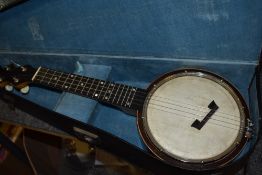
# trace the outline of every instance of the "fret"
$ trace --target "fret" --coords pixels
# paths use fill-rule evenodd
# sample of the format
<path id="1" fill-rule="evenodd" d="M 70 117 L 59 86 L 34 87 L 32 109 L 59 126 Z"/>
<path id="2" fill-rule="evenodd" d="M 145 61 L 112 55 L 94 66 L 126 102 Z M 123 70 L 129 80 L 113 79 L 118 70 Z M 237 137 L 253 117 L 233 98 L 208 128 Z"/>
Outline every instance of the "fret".
<path id="1" fill-rule="evenodd" d="M 117 105 L 121 97 L 121 95 L 125 86 L 125 84 L 123 88 L 122 86 L 122 89 L 117 101 Z M 121 88 L 121 85 L 120 86 Z"/>
<path id="2" fill-rule="evenodd" d="M 37 73 L 36 80 L 37 80 L 41 82 L 42 82 L 47 78 L 49 78 L 45 76 L 47 75 L 49 70 L 45 70 L 43 67 L 40 71 L 39 69 L 38 75 Z"/>
<path id="3" fill-rule="evenodd" d="M 110 95 L 109 93 L 108 102 L 110 100 L 112 93 L 115 87 L 115 84 L 111 83 L 110 82 L 110 87 L 113 87 L 112 90 L 109 91 Z M 113 104 L 113 101 L 112 102 Z"/>
<path id="4" fill-rule="evenodd" d="M 114 103 L 114 99 L 115 99 L 118 91 L 121 85 L 117 84 L 119 85 L 116 84 L 118 87 L 116 91 L 115 95 L 112 101 L 112 103 Z M 117 104 L 117 103 L 116 102 L 116 104 Z"/>
<path id="5" fill-rule="evenodd" d="M 60 80 L 60 76 L 61 77 L 63 73 L 61 72 L 57 72 L 61 74 L 56 77 L 54 77 L 54 80 L 56 80 L 56 83 L 54 85 L 55 88 L 57 84 Z"/>
<path id="6" fill-rule="evenodd" d="M 99 85 L 99 82 L 102 80 L 98 80 L 98 83 L 97 84 L 95 83 L 94 82 L 94 86 L 96 84 L 96 86 L 93 93 L 92 92 L 92 97 L 95 97 L 93 96 L 98 97 L 97 90 L 97 89 Z M 96 80 L 95 80 L 94 78 L 95 82 L 97 82 Z"/>
<path id="7" fill-rule="evenodd" d="M 122 100 L 121 105 L 123 105 L 123 101 L 125 100 L 126 94 L 128 90 L 128 85 L 127 87 L 127 91 L 126 89 L 125 94 Z M 123 88 L 123 89 L 120 95 L 121 96 L 125 88 L 125 84 Z"/>
<path id="8" fill-rule="evenodd" d="M 100 97 L 103 91 L 103 89 L 106 83 L 105 81 L 101 81 L 100 84 L 103 85 L 101 88 L 100 92 L 98 96 L 99 97 Z"/>
<path id="9" fill-rule="evenodd" d="M 119 101 L 121 98 L 122 97 L 122 94 L 125 88 L 125 85 L 123 86 L 122 90 L 119 96 L 118 101 Z M 122 102 L 121 102 L 121 105 L 122 105 Z M 123 100 L 122 100 L 123 101 Z M 117 103 L 118 103 L 118 102 Z"/>
<path id="10" fill-rule="evenodd" d="M 39 80 L 41 83 L 44 79 L 46 74 L 47 74 L 48 70 L 46 71 L 45 72 L 42 68 L 41 71 L 39 70 L 38 74 L 42 74 L 42 71 L 44 71 L 43 75 L 37 75 L 40 76 Z M 41 78 L 42 78 L 42 79 L 41 80 Z"/>
<path id="11" fill-rule="evenodd" d="M 84 89 L 86 88 L 86 84 L 88 83 L 89 79 L 88 77 L 84 78 L 85 79 L 86 79 L 85 83 L 81 82 L 80 86 L 81 84 L 81 87 L 83 87 L 81 91 L 80 90 L 80 94 L 83 94 Z"/>
<path id="12" fill-rule="evenodd" d="M 125 108 L 127 104 L 130 108 L 131 103 L 129 101 L 130 96 L 132 92 L 133 87 L 130 87 L 129 94 L 126 101 L 125 106 Z"/>
<path id="13" fill-rule="evenodd" d="M 75 87 L 74 82 L 77 76 L 73 74 L 71 74 L 70 77 L 70 79 L 68 79 L 72 81 L 70 82 L 69 83 L 68 90 L 73 91 L 75 91 L 75 89 L 74 85 Z"/>
<path id="14" fill-rule="evenodd" d="M 84 87 L 85 77 L 77 75 L 74 76 L 76 76 L 74 82 L 73 86 L 71 87 L 75 90 L 73 91 L 79 94 L 83 94 L 80 92 L 82 91 Z"/>
<path id="15" fill-rule="evenodd" d="M 34 79 L 35 81 L 39 81 L 39 82 L 45 77 L 41 76 L 42 73 L 43 75 L 42 70 L 39 70 L 38 74 L 36 75 Z"/>
<path id="16" fill-rule="evenodd" d="M 129 88 L 131 87 L 127 86 L 127 89 L 123 99 L 121 103 L 121 105 L 122 105 L 126 96 L 128 92 L 129 90 L 130 92 Z M 127 99 L 125 103 L 124 103 L 126 107 L 126 103 L 128 102 L 128 96 Z"/>
<path id="17" fill-rule="evenodd" d="M 94 78 L 93 80 L 90 87 L 89 88 L 86 94 L 88 95 L 90 91 L 95 80 Z"/>
<path id="18" fill-rule="evenodd" d="M 53 74 L 49 81 L 48 80 L 47 84 L 53 87 L 58 87 L 56 85 L 58 82 L 58 78 L 57 77 L 59 73 L 60 72 L 54 72 L 51 74 Z"/>
<path id="19" fill-rule="evenodd" d="M 71 90 L 69 89 L 70 85 L 70 75 L 68 75 L 68 77 L 65 82 L 63 86 L 63 88 L 67 91 Z"/>
<path id="20" fill-rule="evenodd" d="M 37 75 L 36 73 L 34 79 L 40 78 L 37 80 L 40 81 L 41 76 L 42 78 L 41 74 L 43 74 L 43 69 L 45 68 L 40 67 L 38 70 Z"/>
<path id="21" fill-rule="evenodd" d="M 98 97 L 97 90 L 98 86 L 99 88 L 100 82 L 102 80 L 99 80 L 93 93 L 92 97 L 95 97 L 93 96 Z"/>
<path id="22" fill-rule="evenodd" d="M 107 95 L 108 91 L 108 89 L 110 86 L 110 82 L 108 82 L 104 84 L 107 84 L 107 87 L 104 95 L 102 99 L 103 101 L 104 99 L 107 100 L 109 99 Z"/>
<path id="23" fill-rule="evenodd" d="M 95 89 L 93 95 L 94 96 L 97 98 L 99 98 L 100 95 L 99 90 L 101 92 L 99 89 L 99 88 L 101 85 L 102 80 L 99 80 Z"/>
<path id="24" fill-rule="evenodd" d="M 42 68 L 42 70 L 41 68 L 36 76 L 35 75 L 34 81 L 38 81 L 44 84 L 46 84 L 46 80 L 48 82 L 50 79 L 47 78 L 49 77 L 45 75 L 47 75 L 49 70 L 44 70 L 44 68 Z"/>
<path id="25" fill-rule="evenodd" d="M 79 76 L 81 77 L 77 76 L 76 79 L 78 82 L 75 88 L 75 92 L 77 92 L 79 84 L 82 83 L 83 76 Z M 80 80 L 77 80 L 78 79 Z"/>
<path id="26" fill-rule="evenodd" d="M 136 93 L 137 88 L 132 88 L 133 93 L 134 92 L 132 97 L 129 103 L 129 108 L 132 104 L 134 99 L 134 97 Z"/>
<path id="27" fill-rule="evenodd" d="M 68 77 L 69 79 L 70 74 L 67 74 L 67 75 L 62 85 L 62 89 L 63 88 L 67 89 L 67 86 L 65 85 L 67 81 Z"/>
<path id="28" fill-rule="evenodd" d="M 67 77 L 67 74 L 66 74 L 62 72 L 61 73 L 57 78 L 57 80 L 55 84 L 54 85 L 54 86 L 59 88 L 62 89 L 63 89 L 63 85 Z"/>
<path id="29" fill-rule="evenodd" d="M 36 72 L 33 76 L 31 80 L 34 81 L 39 72 L 41 68 L 42 67 L 39 67 Z"/>
<path id="30" fill-rule="evenodd" d="M 48 85 L 48 83 L 50 79 L 50 76 L 49 78 L 50 74 L 52 75 L 51 71 L 53 70 L 47 70 L 42 81 L 44 83 Z"/>
<path id="31" fill-rule="evenodd" d="M 53 71 L 53 73 L 51 73 L 51 76 L 47 82 L 48 86 L 51 81 L 56 71 Z"/>

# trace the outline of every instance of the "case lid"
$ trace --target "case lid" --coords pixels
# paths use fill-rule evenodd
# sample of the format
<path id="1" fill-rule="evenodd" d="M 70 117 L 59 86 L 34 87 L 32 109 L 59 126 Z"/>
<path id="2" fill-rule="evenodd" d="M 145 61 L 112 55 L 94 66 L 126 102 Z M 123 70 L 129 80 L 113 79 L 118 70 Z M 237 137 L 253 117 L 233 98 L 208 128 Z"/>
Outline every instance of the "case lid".
<path id="1" fill-rule="evenodd" d="M 235 1 L 227 0 L 222 0 L 218 1 L 214 0 L 164 0 L 160 1 L 156 0 L 147 1 L 133 0 L 119 1 L 121 0 L 104 0 L 88 1 L 84 0 L 76 1 L 65 0 L 61 1 L 46 1 L 36 0 L 34 1 L 29 1 L 21 5 L 1 13 L 0 18 L 0 50 L 7 52 L 14 52 L 18 51 L 27 52 L 49 52 L 86 53 L 108 55 L 150 56 L 162 58 L 179 59 L 197 59 L 218 61 L 233 61 L 257 63 L 259 53 L 262 41 L 262 0 L 257 0 L 250 1 L 242 0 Z"/>

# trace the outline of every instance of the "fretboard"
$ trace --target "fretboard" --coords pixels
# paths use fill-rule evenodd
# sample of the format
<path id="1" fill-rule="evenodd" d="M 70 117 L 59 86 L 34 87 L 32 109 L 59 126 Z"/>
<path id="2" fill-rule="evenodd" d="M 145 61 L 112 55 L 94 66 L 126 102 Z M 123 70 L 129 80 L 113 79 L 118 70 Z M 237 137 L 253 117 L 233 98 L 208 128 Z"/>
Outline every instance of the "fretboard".
<path id="1" fill-rule="evenodd" d="M 146 90 L 134 87 L 116 83 L 97 79 L 89 77 L 86 77 L 70 73 L 67 73 L 45 68 L 39 67 L 32 80 L 34 83 L 46 86 L 57 90 L 69 92 L 96 100 L 105 103 L 119 107 L 133 110 L 137 110 L 142 108 L 146 95 Z"/>

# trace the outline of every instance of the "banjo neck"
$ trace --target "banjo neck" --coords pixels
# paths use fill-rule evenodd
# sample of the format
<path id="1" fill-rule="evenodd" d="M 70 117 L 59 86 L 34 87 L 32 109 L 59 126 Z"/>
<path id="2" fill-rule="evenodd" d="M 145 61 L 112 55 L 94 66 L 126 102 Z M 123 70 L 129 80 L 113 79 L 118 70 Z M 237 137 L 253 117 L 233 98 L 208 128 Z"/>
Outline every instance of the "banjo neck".
<path id="1" fill-rule="evenodd" d="M 146 90 L 126 85 L 116 83 L 102 80 L 89 77 L 86 77 L 70 73 L 67 73 L 46 68 L 42 67 L 39 67 L 33 77 L 32 82 L 37 85 L 41 85 L 44 86 L 61 91 L 69 92 L 75 94 L 96 100 L 100 102 L 108 104 L 113 106 L 118 107 L 133 114 L 136 111 L 142 109 L 144 102 L 145 98 L 147 94 Z"/>

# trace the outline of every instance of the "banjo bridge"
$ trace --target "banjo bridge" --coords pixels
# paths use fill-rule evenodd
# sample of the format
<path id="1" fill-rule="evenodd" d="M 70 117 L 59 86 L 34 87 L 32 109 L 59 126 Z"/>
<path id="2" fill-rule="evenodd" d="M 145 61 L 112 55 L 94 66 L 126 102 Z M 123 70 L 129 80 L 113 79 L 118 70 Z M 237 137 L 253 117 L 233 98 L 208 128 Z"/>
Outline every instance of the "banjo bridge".
<path id="1" fill-rule="evenodd" d="M 210 109 L 211 109 L 207 115 L 206 115 L 202 121 L 200 121 L 197 119 L 192 123 L 191 127 L 193 127 L 199 130 L 204 126 L 211 117 L 216 111 L 219 107 L 217 105 L 214 100 L 208 105 L 209 110 Z"/>

